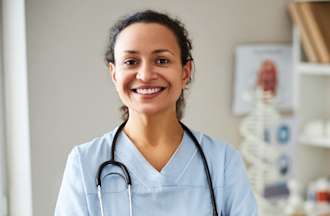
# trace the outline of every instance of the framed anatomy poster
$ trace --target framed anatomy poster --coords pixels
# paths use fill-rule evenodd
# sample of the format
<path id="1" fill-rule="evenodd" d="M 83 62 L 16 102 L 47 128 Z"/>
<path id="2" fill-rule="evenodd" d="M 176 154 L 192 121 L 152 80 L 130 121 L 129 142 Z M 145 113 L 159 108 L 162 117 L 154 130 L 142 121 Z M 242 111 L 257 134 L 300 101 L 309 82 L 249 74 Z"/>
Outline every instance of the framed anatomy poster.
<path id="1" fill-rule="evenodd" d="M 267 85 L 264 87 L 274 91 L 274 86 L 276 83 L 276 89 L 274 101 L 276 107 L 281 111 L 293 110 L 293 81 L 292 58 L 292 49 L 290 45 L 284 44 L 258 44 L 256 45 L 242 45 L 237 47 L 235 56 L 236 62 L 234 84 L 233 110 L 234 114 L 239 115 L 245 114 L 252 110 L 255 103 L 255 97 L 258 80 L 262 79 L 266 80 Z"/>

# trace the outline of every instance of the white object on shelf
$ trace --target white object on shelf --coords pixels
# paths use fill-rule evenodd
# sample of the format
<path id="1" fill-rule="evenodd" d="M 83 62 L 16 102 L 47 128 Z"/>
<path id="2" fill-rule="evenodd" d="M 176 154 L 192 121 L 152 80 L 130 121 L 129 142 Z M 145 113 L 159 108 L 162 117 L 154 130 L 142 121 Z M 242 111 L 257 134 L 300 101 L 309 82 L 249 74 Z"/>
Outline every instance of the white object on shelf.
<path id="1" fill-rule="evenodd" d="M 316 121 L 312 121 L 305 125 L 303 132 L 306 136 L 311 137 L 323 137 L 324 135 L 325 125 L 323 121 L 321 120 L 314 120 Z"/>
<path id="2" fill-rule="evenodd" d="M 305 126 L 302 134 L 299 141 L 303 144 L 308 145 L 323 147 L 329 147 L 330 149 L 330 122 L 326 122 L 322 120 L 315 120 L 310 122 Z"/>
<path id="3" fill-rule="evenodd" d="M 303 195 L 303 188 L 302 184 L 299 181 L 292 179 L 290 181 L 289 179 L 288 185 L 290 193 L 290 195 L 288 199 L 287 204 L 285 207 L 285 211 L 286 215 L 292 215 L 296 213 L 305 213 L 303 212 L 304 206 Z"/>

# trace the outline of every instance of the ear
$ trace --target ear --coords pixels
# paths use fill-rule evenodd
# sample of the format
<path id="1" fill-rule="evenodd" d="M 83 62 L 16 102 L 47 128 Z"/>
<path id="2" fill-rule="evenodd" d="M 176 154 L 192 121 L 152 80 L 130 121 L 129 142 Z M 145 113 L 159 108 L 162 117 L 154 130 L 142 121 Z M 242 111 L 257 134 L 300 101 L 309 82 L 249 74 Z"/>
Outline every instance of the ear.
<path id="1" fill-rule="evenodd" d="M 192 60 L 189 60 L 183 67 L 182 79 L 184 87 L 186 86 L 191 77 L 192 73 Z"/>
<path id="2" fill-rule="evenodd" d="M 114 64 L 110 62 L 108 66 L 109 72 L 111 76 L 112 80 L 112 81 L 116 87 L 117 80 L 116 75 L 116 69 Z"/>

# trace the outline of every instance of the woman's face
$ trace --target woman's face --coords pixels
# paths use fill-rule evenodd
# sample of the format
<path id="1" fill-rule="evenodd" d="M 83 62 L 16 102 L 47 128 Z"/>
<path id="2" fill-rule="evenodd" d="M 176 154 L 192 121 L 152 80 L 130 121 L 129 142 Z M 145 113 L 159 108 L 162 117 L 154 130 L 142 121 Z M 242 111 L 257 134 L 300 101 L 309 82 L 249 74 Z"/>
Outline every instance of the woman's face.
<path id="1" fill-rule="evenodd" d="M 162 25 L 153 23 L 136 23 L 127 27 L 119 34 L 114 48 L 115 64 L 110 63 L 109 68 L 118 93 L 122 101 L 129 109 L 130 115 L 134 113 L 148 115 L 160 114 L 166 112 L 176 112 L 176 102 L 185 86 L 191 74 L 191 64 L 190 60 L 185 66 L 182 66 L 180 52 L 175 35 L 166 27 Z"/>

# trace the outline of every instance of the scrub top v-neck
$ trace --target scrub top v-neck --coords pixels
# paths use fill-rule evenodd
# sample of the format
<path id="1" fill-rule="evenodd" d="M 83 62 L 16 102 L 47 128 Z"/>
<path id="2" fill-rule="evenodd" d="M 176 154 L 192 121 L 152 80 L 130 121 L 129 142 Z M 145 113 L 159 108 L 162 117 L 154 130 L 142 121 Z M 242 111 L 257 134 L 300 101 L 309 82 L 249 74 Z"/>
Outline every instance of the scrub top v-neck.
<path id="1" fill-rule="evenodd" d="M 147 161 L 125 133 L 121 132 L 118 138 L 115 156 L 117 160 L 125 164 L 128 169 L 132 179 L 132 200 L 134 216 L 212 216 L 212 208 L 208 186 L 202 162 L 197 150 L 189 136 L 184 133 L 181 143 L 162 170 L 158 171 Z M 110 158 L 111 144 L 115 130 L 87 143 L 75 147 L 69 155 L 55 211 L 55 216 L 68 215 L 100 215 L 100 210 L 95 183 L 95 174 L 99 165 Z M 228 145 L 215 141 L 211 138 L 198 132 L 194 132 L 205 153 L 210 168 L 218 209 L 225 215 L 236 216 L 257 215 L 256 203 L 246 176 L 243 163 L 237 151 Z M 129 203 L 125 181 L 117 175 L 111 175 L 112 172 L 122 172 L 114 167 L 108 166 L 102 174 L 103 190 L 103 203 L 106 216 L 118 215 L 122 216 L 129 215 Z"/>
<path id="2" fill-rule="evenodd" d="M 122 132 L 118 138 L 118 143 L 116 151 L 115 156 L 118 160 L 125 164 L 134 177 L 136 179 L 147 188 L 155 188 L 163 186 L 171 186 L 176 185 L 180 178 L 184 173 L 185 169 L 189 164 L 196 153 L 197 149 L 189 142 L 189 138 L 185 132 L 182 139 L 180 144 L 174 153 L 166 164 L 161 171 L 156 170 L 144 157 L 141 153 L 132 142 L 125 133 Z"/>

